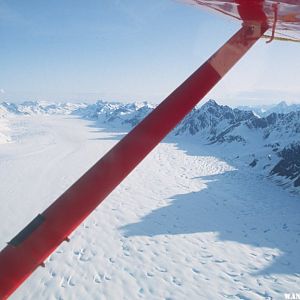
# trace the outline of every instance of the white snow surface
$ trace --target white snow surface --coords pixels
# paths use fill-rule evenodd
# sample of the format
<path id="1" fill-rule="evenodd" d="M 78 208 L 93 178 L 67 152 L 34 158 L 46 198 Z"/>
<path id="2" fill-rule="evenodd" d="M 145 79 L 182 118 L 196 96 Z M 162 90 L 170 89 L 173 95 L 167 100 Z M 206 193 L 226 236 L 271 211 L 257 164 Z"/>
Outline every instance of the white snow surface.
<path id="1" fill-rule="evenodd" d="M 226 145 L 204 145 L 188 136 L 176 137 L 172 135 L 165 139 L 86 220 L 72 235 L 70 243 L 64 243 L 48 258 L 45 268 L 38 268 L 30 278 L 15 292 L 11 299 L 202 299 L 284 299 L 284 293 L 300 292 L 300 206 L 299 195 L 290 193 L 235 159 L 235 152 L 228 156 Z M 1 221 L 0 244 L 1 248 L 39 213 L 47 207 L 121 138 L 124 133 L 114 131 L 108 127 L 101 127 L 93 121 L 81 119 L 75 116 L 43 115 L 9 116 L 12 143 L 0 145 L 0 181 Z"/>
<path id="2" fill-rule="evenodd" d="M 10 130 L 9 129 L 8 120 L 7 120 L 5 111 L 1 110 L 1 106 L 0 108 L 0 145 L 9 142 L 11 140 L 9 134 Z"/>

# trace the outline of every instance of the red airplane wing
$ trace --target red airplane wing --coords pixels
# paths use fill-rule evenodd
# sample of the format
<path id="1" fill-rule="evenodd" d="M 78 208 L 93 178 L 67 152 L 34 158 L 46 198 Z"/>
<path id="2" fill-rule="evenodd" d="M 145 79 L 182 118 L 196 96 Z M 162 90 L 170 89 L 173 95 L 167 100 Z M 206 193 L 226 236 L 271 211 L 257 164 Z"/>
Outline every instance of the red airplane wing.
<path id="1" fill-rule="evenodd" d="M 274 35 L 280 39 L 282 37 L 291 38 L 296 40 L 300 39 L 300 0 L 282 0 L 278 1 L 264 0 L 211 0 L 182 0 L 183 2 L 203 8 L 207 8 L 216 12 L 229 16 L 238 20 L 259 21 L 263 18 L 262 11 L 265 16 L 270 27 L 269 35 L 271 35 L 273 30 Z M 259 6 L 263 7 L 261 11 L 259 11 L 255 8 Z"/>

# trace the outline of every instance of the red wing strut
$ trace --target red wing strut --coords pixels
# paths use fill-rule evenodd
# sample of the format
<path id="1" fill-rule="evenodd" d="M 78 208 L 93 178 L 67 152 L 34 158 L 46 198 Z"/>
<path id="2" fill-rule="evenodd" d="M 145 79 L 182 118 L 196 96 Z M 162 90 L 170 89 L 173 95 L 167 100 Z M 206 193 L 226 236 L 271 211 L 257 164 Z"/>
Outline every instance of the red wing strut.
<path id="1" fill-rule="evenodd" d="M 13 239 L 9 243 L 0 253 L 0 299 L 5 299 L 15 291 L 25 279 L 29 277 L 38 266 L 42 265 L 44 261 L 79 225 L 147 155 L 194 107 L 215 85 L 227 72 L 249 49 L 264 33 L 269 28 L 264 19 L 259 22 L 245 22 L 240 30 L 169 96 L 151 113 L 116 145 L 75 183 L 51 205 L 39 215 Z"/>

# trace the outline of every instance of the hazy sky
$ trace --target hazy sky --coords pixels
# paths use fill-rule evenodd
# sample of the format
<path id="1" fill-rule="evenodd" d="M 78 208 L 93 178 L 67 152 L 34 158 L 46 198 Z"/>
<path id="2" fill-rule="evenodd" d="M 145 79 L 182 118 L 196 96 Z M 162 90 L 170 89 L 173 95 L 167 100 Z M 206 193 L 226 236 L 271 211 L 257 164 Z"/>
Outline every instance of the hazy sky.
<path id="1" fill-rule="evenodd" d="M 238 29 L 239 23 L 209 12 L 171 0 L 8 0 L 0 0 L 0 101 L 48 100 L 55 101 L 94 101 L 100 99 L 107 100 L 160 102 L 203 62 Z M 273 42 L 267 45 L 263 39 L 255 46 L 207 97 L 225 103 L 234 105 L 278 102 L 284 100 L 291 102 L 300 102 L 300 44 L 283 42 Z"/>

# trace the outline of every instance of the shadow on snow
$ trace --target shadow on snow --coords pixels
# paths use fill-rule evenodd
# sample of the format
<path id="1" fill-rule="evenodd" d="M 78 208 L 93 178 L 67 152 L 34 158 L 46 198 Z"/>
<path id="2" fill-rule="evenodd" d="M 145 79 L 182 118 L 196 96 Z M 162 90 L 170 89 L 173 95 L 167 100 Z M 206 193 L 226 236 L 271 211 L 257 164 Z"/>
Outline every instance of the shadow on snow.
<path id="1" fill-rule="evenodd" d="M 281 252 L 266 269 L 260 271 L 256 275 L 275 273 L 292 274 L 300 272 L 300 203 L 296 197 L 280 197 L 288 193 L 266 180 L 266 185 L 255 186 L 259 179 L 250 181 L 253 176 L 249 175 L 249 181 L 241 178 L 239 169 L 216 175 L 202 177 L 208 187 L 199 191 L 186 194 L 180 194 L 172 197 L 171 202 L 168 206 L 157 209 L 142 218 L 139 222 L 127 225 L 121 228 L 124 234 L 128 236 L 147 236 L 189 234 L 205 232 L 216 232 L 219 240 L 228 241 L 233 241 L 258 247 L 276 248 Z M 185 150 L 188 148 L 187 155 L 208 155 L 211 149 L 202 149 L 198 145 L 184 144 L 179 143 L 180 148 Z"/>
<path id="2" fill-rule="evenodd" d="M 155 210 L 142 218 L 139 222 L 126 225 L 120 229 L 127 236 L 148 236 L 189 234 L 205 232 L 216 232 L 219 240 L 232 241 L 257 247 L 277 248 L 282 254 L 274 259 L 268 267 L 260 271 L 256 275 L 275 273 L 290 274 L 300 273 L 300 202 L 292 197 L 283 198 L 273 196 L 275 192 L 270 190 L 277 187 L 269 183 L 268 189 L 257 190 L 256 186 L 250 181 L 245 183 L 245 178 L 240 179 L 239 170 L 216 175 L 202 177 L 208 187 L 199 191 L 186 194 L 182 194 L 172 197 L 170 205 Z M 220 153 L 211 153 L 212 148 L 200 147 L 194 143 L 182 143 L 170 134 L 163 142 L 176 142 L 179 147 L 184 150 L 188 148 L 187 155 L 209 155 L 220 157 Z M 91 128 L 110 134 L 106 139 L 118 140 L 124 136 L 124 129 L 116 128 L 107 129 L 96 121 Z M 287 191 L 281 191 L 283 196 Z"/>
<path id="3" fill-rule="evenodd" d="M 121 228 L 124 234 L 128 236 L 147 236 L 189 234 L 205 232 L 216 232 L 219 240 L 232 241 L 257 247 L 277 248 L 283 254 L 273 260 L 273 264 L 263 270 L 258 274 L 273 273 L 283 273 L 287 274 L 300 273 L 300 261 L 299 257 L 300 249 L 299 217 L 300 205 L 297 201 L 282 201 L 282 209 L 278 209 L 279 203 L 273 203 L 272 197 L 267 197 L 262 193 L 257 193 L 256 198 L 249 199 L 244 193 L 242 185 L 240 191 L 236 190 L 233 198 L 230 192 L 231 198 L 227 196 L 226 191 L 233 183 L 232 178 L 239 176 L 237 170 L 220 175 L 211 176 L 203 178 L 207 181 L 207 188 L 200 191 L 174 196 L 170 205 L 155 210 L 142 218 L 139 222 L 127 225 Z"/>

